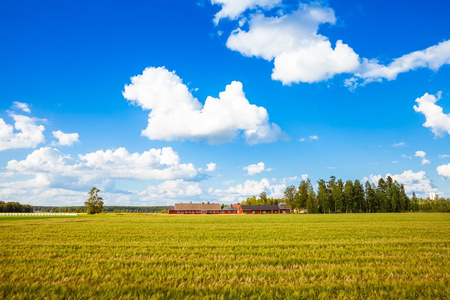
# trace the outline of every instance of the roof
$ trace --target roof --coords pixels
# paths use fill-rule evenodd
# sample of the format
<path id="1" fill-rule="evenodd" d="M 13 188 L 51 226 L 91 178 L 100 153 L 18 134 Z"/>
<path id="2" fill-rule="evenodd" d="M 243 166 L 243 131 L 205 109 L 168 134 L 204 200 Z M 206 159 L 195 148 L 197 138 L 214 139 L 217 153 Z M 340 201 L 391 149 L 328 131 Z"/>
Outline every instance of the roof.
<path id="1" fill-rule="evenodd" d="M 239 209 L 236 207 L 223 207 L 222 210 L 232 211 L 236 211 Z"/>
<path id="2" fill-rule="evenodd" d="M 201 211 L 210 210 L 221 210 L 221 205 L 218 203 L 175 203 L 175 205 L 174 209 L 177 210 L 203 210 Z"/>
<path id="3" fill-rule="evenodd" d="M 259 211 L 266 210 L 277 210 L 281 209 L 277 206 L 279 205 L 241 205 L 242 210 L 245 211 L 256 211 L 261 210 Z"/>

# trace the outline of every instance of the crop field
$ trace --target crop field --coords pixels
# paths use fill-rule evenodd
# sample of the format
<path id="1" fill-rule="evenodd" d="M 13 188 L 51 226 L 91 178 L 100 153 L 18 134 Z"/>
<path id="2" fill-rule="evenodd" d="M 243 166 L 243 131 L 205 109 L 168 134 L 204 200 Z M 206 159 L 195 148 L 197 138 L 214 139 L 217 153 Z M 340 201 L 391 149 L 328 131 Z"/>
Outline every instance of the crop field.
<path id="1" fill-rule="evenodd" d="M 330 299 L 448 299 L 450 294 L 450 214 L 429 213 L 402 214 L 282 215 L 119 215 L 81 216 L 63 218 L 29 219 L 0 218 L 0 298 L 5 299 L 182 299 Z"/>

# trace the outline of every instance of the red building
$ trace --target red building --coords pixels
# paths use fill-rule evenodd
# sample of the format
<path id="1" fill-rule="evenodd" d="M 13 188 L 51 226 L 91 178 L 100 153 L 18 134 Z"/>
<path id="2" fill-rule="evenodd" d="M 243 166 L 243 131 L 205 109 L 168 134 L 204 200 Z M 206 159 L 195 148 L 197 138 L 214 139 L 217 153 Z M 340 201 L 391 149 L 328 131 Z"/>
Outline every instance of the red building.
<path id="1" fill-rule="evenodd" d="M 168 212 L 170 214 L 256 214 L 273 213 L 271 214 L 289 213 L 290 211 L 285 204 L 271 205 L 239 205 L 241 204 L 232 205 L 229 207 L 223 207 L 217 203 L 176 203 L 173 209 L 169 209 Z"/>
<path id="2" fill-rule="evenodd" d="M 228 207 L 221 207 L 221 205 L 217 203 L 176 203 L 173 209 L 168 211 L 169 214 L 238 214 L 238 208 Z"/>
<path id="3" fill-rule="evenodd" d="M 236 207 L 239 211 L 239 214 L 254 214 L 271 213 L 275 214 L 284 213 L 289 213 L 290 211 L 286 206 L 285 204 L 281 204 L 275 205 L 242 205 L 238 204 L 236 205 L 232 205 L 232 207 Z"/>

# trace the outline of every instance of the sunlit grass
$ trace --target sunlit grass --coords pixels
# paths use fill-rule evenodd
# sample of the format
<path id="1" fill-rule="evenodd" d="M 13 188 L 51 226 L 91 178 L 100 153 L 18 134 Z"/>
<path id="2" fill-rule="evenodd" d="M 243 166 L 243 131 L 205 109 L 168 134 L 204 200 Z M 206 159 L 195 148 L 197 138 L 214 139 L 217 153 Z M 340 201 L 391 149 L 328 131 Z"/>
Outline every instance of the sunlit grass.
<path id="1" fill-rule="evenodd" d="M 264 299 L 357 298 L 367 299 L 376 298 L 416 298 L 444 299 L 450 295 L 450 214 L 356 214 L 334 215 L 210 215 L 184 216 L 151 214 L 146 215 L 96 216 L 8 221 L 0 222 L 0 298 L 10 299 L 35 298 L 101 298 L 105 299 L 120 298 L 260 298 Z"/>

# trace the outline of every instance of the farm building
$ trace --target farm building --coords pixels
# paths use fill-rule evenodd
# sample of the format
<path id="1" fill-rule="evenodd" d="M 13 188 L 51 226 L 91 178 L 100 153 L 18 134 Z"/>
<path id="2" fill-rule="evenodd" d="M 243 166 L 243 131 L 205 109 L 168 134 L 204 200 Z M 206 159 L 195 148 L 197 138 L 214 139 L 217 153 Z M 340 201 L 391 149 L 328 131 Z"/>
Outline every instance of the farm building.
<path id="1" fill-rule="evenodd" d="M 235 208 L 225 207 L 222 208 L 220 204 L 216 203 L 176 203 L 173 209 L 168 211 L 169 214 L 238 214 L 238 209 Z"/>
<path id="2" fill-rule="evenodd" d="M 239 205 L 241 204 L 232 205 L 229 207 L 223 207 L 217 203 L 177 203 L 167 211 L 170 214 L 245 214 L 243 213 L 250 214 L 272 213 L 276 214 L 283 213 L 289 213 L 290 211 L 285 204 L 271 205 Z"/>
<path id="3" fill-rule="evenodd" d="M 232 206 L 237 208 L 238 209 L 240 214 L 246 213 L 249 214 L 273 213 L 275 214 L 284 213 L 289 213 L 290 211 L 285 204 L 279 203 L 281 204 L 275 205 L 232 205 Z"/>

